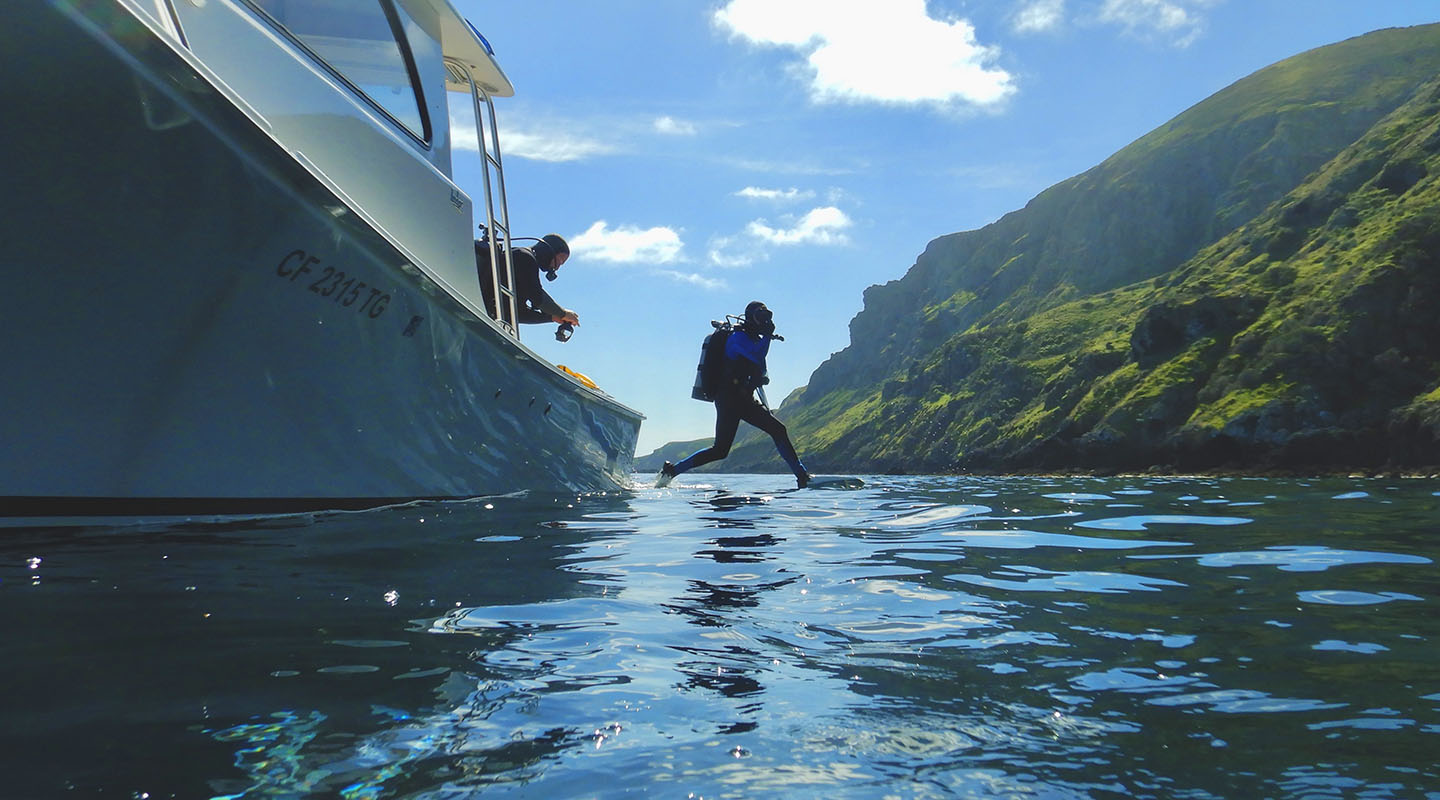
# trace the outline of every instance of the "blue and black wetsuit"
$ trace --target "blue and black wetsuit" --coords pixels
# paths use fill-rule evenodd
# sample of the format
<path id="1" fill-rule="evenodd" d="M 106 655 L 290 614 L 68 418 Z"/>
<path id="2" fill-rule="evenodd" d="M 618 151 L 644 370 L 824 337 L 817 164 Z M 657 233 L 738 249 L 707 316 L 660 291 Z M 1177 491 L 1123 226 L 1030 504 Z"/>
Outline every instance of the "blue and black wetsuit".
<path id="1" fill-rule="evenodd" d="M 694 453 L 674 466 L 674 474 L 679 474 L 699 466 L 725 458 L 728 454 L 742 420 L 762 430 L 772 437 L 781 456 L 799 479 L 809 477 L 789 438 L 786 426 L 754 398 L 754 391 L 765 382 L 766 367 L 765 360 L 772 339 L 768 334 L 748 332 L 742 328 L 730 334 L 725 347 L 725 376 L 722 387 L 715 397 L 716 417 L 715 440 L 712 446 Z"/>

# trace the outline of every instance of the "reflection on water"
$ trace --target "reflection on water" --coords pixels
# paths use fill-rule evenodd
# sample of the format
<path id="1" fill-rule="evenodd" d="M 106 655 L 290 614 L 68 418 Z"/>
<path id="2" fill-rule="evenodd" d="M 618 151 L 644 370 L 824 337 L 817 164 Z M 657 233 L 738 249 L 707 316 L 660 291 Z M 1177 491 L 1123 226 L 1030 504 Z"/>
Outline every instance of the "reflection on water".
<path id="1" fill-rule="evenodd" d="M 666 489 L 587 497 L 522 496 L 354 513 L 239 520 L 8 529 L 0 541 L 0 601 L 8 619 L 1 652 L 17 702 L 6 703 L 0 737 L 14 796 L 451 798 L 478 795 L 558 797 L 646 793 L 708 797 L 1420 797 L 1440 791 L 1440 671 L 1435 662 L 1439 490 L 1433 481 L 874 477 L 827 491 L 782 491 L 778 476 L 708 476 Z"/>

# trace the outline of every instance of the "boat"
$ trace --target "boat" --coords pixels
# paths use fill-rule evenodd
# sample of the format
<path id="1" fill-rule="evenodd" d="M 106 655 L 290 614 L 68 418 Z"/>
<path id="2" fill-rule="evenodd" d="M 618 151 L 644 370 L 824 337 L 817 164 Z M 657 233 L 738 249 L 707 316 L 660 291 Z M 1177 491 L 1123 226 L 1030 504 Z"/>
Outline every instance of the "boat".
<path id="1" fill-rule="evenodd" d="M 0 321 L 0 362 L 7 371 L 0 403 L 0 518 L 133 514 L 244 514 L 368 508 L 418 500 L 453 500 L 524 491 L 606 491 L 626 487 L 642 416 L 575 371 L 551 364 L 522 342 L 514 313 L 510 223 L 494 100 L 515 93 L 486 39 L 445 0 L 29 0 L 8 7 L 0 36 L 0 139 L 5 157 L 0 226 L 5 290 Z M 473 197 L 455 181 L 451 101 L 475 117 L 484 181 Z M 475 233 L 481 228 L 491 269 L 482 290 Z M 485 294 L 502 299 L 492 315 Z"/>

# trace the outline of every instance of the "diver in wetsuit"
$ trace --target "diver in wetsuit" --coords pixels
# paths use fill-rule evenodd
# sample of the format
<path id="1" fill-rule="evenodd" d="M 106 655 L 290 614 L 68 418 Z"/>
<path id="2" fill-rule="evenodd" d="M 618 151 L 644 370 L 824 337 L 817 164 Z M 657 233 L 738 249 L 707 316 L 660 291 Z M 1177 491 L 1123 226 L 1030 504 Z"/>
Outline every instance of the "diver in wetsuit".
<path id="1" fill-rule="evenodd" d="M 555 280 L 557 271 L 568 259 L 570 252 L 568 245 L 562 237 L 554 233 L 543 236 L 534 246 L 516 248 L 511 251 L 516 283 L 519 322 L 536 324 L 553 322 L 579 325 L 577 312 L 562 307 L 552 299 L 544 289 L 540 281 L 540 271 L 545 271 L 547 280 Z"/>
<path id="2" fill-rule="evenodd" d="M 559 323 L 566 335 L 556 337 L 562 341 L 569 340 L 568 332 L 579 324 L 578 314 L 559 305 L 544 289 L 540 280 L 540 272 L 545 271 L 547 280 L 555 281 L 557 271 L 568 259 L 570 252 L 567 242 L 559 235 L 551 233 L 542 237 L 531 247 L 512 247 L 511 255 L 515 284 L 518 322 L 528 324 Z M 481 239 L 475 242 L 476 259 L 484 304 L 491 317 L 509 323 L 508 308 L 501 308 L 501 314 L 497 315 L 492 282 L 494 278 L 487 240 Z M 506 287 L 505 277 L 502 273 L 501 285 Z"/>
<path id="3" fill-rule="evenodd" d="M 656 486 L 665 486 L 676 476 L 696 467 L 725 458 L 733 443 L 740 421 L 748 422 L 771 436 L 780 454 L 795 475 L 798 488 L 806 488 L 811 478 L 792 445 L 785 425 L 764 405 L 755 399 L 755 391 L 768 382 L 765 359 L 772 339 L 776 338 L 772 312 L 760 300 L 748 304 L 742 322 L 725 341 L 722 382 L 713 399 L 716 411 L 715 440 L 711 447 L 698 451 L 676 464 L 665 461 Z"/>

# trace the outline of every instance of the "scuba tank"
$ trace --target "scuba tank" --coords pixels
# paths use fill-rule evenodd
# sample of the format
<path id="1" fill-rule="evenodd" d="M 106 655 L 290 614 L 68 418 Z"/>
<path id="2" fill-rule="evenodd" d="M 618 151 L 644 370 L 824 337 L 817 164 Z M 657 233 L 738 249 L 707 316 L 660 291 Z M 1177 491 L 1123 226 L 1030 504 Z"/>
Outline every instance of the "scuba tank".
<path id="1" fill-rule="evenodd" d="M 735 328 L 728 317 L 725 321 L 711 321 L 714 330 L 706 336 L 703 342 L 694 385 L 692 389 L 692 399 L 713 403 L 721 387 L 724 377 L 725 345 Z"/>

